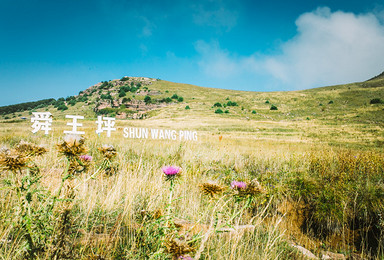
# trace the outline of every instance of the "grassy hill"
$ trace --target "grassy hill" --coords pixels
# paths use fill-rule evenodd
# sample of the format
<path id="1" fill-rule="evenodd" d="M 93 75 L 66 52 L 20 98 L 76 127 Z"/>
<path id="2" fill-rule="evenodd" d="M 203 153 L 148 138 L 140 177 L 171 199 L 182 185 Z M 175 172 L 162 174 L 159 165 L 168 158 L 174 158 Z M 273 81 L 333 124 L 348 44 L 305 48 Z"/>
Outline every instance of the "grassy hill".
<path id="1" fill-rule="evenodd" d="M 95 120 L 96 116 L 101 114 L 116 117 L 123 125 L 129 122 L 134 125 L 141 126 L 157 124 L 164 125 L 167 121 L 180 128 L 187 126 L 191 129 L 204 132 L 212 132 L 216 134 L 229 134 L 244 135 L 255 134 L 260 139 L 276 138 L 287 141 L 300 140 L 315 142 L 323 142 L 333 145 L 345 145 L 349 147 L 382 147 L 384 140 L 384 80 L 381 76 L 365 82 L 311 89 L 299 91 L 277 92 L 257 92 L 216 89 L 139 77 L 126 77 L 119 80 L 99 83 L 83 91 L 78 95 L 59 99 L 51 105 L 43 106 L 32 111 L 50 111 L 54 116 L 55 120 L 62 120 L 66 114 L 82 115 L 88 120 Z M 24 111 L 11 114 L 3 114 L 3 122 L 12 122 L 21 117 L 31 118 L 31 111 Z M 372 100 L 380 101 L 371 104 Z M 270 110 L 273 105 L 276 110 Z"/>
<path id="2" fill-rule="evenodd" d="M 323 259 L 383 259 L 384 237 L 384 202 L 384 117 L 384 79 L 378 78 L 365 82 L 288 92 L 250 92 L 207 88 L 153 79 L 131 77 L 96 84 L 74 96 L 35 104 L 34 111 L 53 113 L 52 129 L 47 136 L 42 131 L 32 134 L 31 122 L 32 110 L 2 115 L 0 129 L 0 257 L 6 259 L 164 259 L 218 259 L 307 259 L 309 250 L 315 257 Z M 197 131 L 198 141 L 129 138 L 124 136 L 124 128 Z M 65 137 L 64 131 L 72 129 L 64 115 L 81 115 L 85 140 Z M 115 131 L 108 138 L 105 133 L 95 134 L 97 115 L 107 115 L 116 117 Z M 177 166 L 182 174 L 171 177 L 165 174 L 164 166 Z"/>

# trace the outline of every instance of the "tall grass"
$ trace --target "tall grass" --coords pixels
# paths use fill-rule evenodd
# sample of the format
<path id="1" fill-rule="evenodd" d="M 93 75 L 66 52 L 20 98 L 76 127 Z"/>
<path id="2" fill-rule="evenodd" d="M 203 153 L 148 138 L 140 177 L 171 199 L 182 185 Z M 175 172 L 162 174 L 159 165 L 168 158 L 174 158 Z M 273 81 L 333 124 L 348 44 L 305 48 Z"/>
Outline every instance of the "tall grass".
<path id="1" fill-rule="evenodd" d="M 74 259 L 175 259 L 179 257 L 196 257 L 200 259 L 299 259 L 302 255 L 292 246 L 292 242 L 306 246 L 319 256 L 322 250 L 341 251 L 347 255 L 353 252 L 380 258 L 382 254 L 383 175 L 384 161 L 382 153 L 334 149 L 319 146 L 323 153 L 314 152 L 310 146 L 295 147 L 288 144 L 277 145 L 273 142 L 247 142 L 240 139 L 224 140 L 203 137 L 198 143 L 173 142 L 150 140 L 127 140 L 123 142 L 118 138 L 89 137 L 83 145 L 88 149 L 81 152 L 93 156 L 93 161 L 84 171 L 71 171 L 71 159 L 59 152 L 57 145 L 61 143 L 59 135 L 29 138 L 20 136 L 3 135 L 1 145 L 13 150 L 23 138 L 43 146 L 49 151 L 33 159 L 33 165 L 39 168 L 39 179 L 31 183 L 31 167 L 25 167 L 18 172 L 3 168 L 0 177 L 0 256 L 4 259 L 22 259 L 26 257 L 40 259 L 58 259 L 68 257 Z M 170 190 L 170 183 L 165 179 L 161 168 L 170 165 L 181 167 L 181 175 Z M 251 192 L 244 192 L 230 187 L 233 180 L 245 182 L 249 188 L 253 182 L 261 186 Z M 117 153 L 114 157 L 106 158 L 99 148 L 111 144 Z M 211 195 L 201 189 L 203 183 L 210 183 L 218 186 L 220 191 Z M 16 192 L 23 180 L 31 185 L 22 195 Z M 33 237 L 33 245 L 40 245 L 39 250 L 33 250 L 27 234 Z M 23 206 L 27 205 L 30 213 L 24 215 Z M 292 206 L 290 210 L 281 210 L 288 203 Z"/>

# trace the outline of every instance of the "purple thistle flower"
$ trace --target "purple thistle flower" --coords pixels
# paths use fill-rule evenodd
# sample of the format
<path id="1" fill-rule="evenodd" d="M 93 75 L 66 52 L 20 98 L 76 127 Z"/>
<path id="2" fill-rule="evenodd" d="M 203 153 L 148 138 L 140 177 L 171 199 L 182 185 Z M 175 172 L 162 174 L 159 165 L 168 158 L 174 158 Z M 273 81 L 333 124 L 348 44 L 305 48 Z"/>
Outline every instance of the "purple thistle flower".
<path id="1" fill-rule="evenodd" d="M 191 260 L 193 260 L 193 258 L 189 256 L 179 256 L 178 259 Z"/>
<path id="2" fill-rule="evenodd" d="M 232 181 L 231 184 L 231 188 L 234 189 L 245 189 L 247 186 L 245 182 L 237 181 Z"/>
<path id="3" fill-rule="evenodd" d="M 82 155 L 78 157 L 83 161 L 91 162 L 92 160 L 92 156 L 88 155 Z"/>
<path id="4" fill-rule="evenodd" d="M 164 166 L 166 167 L 162 167 L 162 170 L 165 175 L 165 177 L 166 181 L 170 181 L 173 182 L 173 180 L 180 176 L 181 167 L 171 166 Z"/>
<path id="5" fill-rule="evenodd" d="M 181 168 L 180 167 L 172 166 L 164 166 L 166 167 L 162 167 L 162 170 L 166 176 L 171 176 L 176 175 L 180 172 Z"/>

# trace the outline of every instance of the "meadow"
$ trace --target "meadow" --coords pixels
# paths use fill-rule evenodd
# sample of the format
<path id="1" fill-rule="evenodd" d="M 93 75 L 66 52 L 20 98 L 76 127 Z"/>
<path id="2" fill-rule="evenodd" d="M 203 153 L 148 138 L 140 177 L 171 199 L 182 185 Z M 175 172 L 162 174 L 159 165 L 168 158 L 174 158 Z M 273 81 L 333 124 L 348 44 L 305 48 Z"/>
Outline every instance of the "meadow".
<path id="1" fill-rule="evenodd" d="M 384 169 L 382 104 L 369 105 L 369 99 L 382 95 L 382 88 L 372 87 L 365 92 L 349 93 L 368 88 L 358 84 L 294 92 L 258 93 L 212 90 L 208 95 L 202 87 L 184 88 L 179 84 L 159 81 L 150 88 L 166 90 L 184 97 L 184 102 L 151 111 L 148 120 L 116 120 L 116 131 L 108 138 L 103 132 L 99 137 L 95 132 L 95 115 L 78 103 L 67 111 L 55 113 L 50 134 L 31 133 L 31 122 L 14 118 L 1 121 L 0 128 L 1 162 L 0 187 L 0 259 L 305 259 L 309 258 L 354 259 L 383 259 Z M 137 139 L 124 138 L 123 127 L 152 128 L 197 131 L 198 141 Z M 69 129 L 64 114 L 78 114 L 86 116 L 83 122 L 84 139 L 64 136 L 63 131 Z M 225 102 L 228 96 L 240 105 L 229 109 L 229 113 L 215 114 L 213 104 L 217 102 Z M 276 104 L 278 111 L 269 110 L 271 103 Z"/>

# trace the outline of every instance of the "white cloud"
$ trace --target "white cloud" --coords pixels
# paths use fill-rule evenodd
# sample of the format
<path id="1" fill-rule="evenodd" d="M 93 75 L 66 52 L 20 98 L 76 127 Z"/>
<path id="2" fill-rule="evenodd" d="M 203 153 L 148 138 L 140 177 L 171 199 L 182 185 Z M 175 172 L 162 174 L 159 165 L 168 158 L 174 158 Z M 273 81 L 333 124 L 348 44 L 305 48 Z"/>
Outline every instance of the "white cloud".
<path id="1" fill-rule="evenodd" d="M 225 3 L 222 1 L 209 1 L 204 4 L 194 5 L 193 4 L 192 9 L 194 9 L 193 18 L 194 22 L 198 25 L 205 26 L 209 26 L 219 28 L 223 28 L 229 30 L 233 28 L 237 23 L 238 13 L 232 9 L 227 6 L 231 3 Z"/>
<path id="2" fill-rule="evenodd" d="M 237 62 L 231 57 L 230 57 L 228 52 L 220 49 L 220 47 L 217 42 L 212 42 L 214 43 L 209 44 L 204 41 L 197 41 L 195 44 L 195 48 L 201 56 L 201 58 L 198 63 L 200 68 L 209 76 L 211 76 L 219 78 L 223 78 L 227 77 L 232 76 L 237 73 Z"/>
<path id="3" fill-rule="evenodd" d="M 155 27 L 155 26 L 147 17 L 141 16 L 140 18 L 143 22 L 144 25 L 143 26 L 141 32 L 141 36 L 144 37 L 148 37 L 152 36 L 152 32 Z"/>
<path id="4" fill-rule="evenodd" d="M 303 89 L 365 80 L 384 71 L 384 26 L 374 14 L 365 14 L 357 15 L 340 11 L 332 13 L 329 8 L 323 7 L 311 12 L 302 14 L 296 21 L 297 33 L 295 37 L 281 45 L 277 55 L 262 56 L 254 54 L 248 57 L 240 57 L 220 48 L 218 43 L 208 44 L 201 41 L 196 43 L 195 48 L 201 56 L 199 64 L 206 74 L 217 78 L 242 76 L 252 78 L 269 76 L 270 82 L 278 83 L 283 89 Z"/>
<path id="5" fill-rule="evenodd" d="M 268 57 L 264 61 L 265 69 L 275 77 L 288 85 L 299 89 L 304 88 L 366 80 L 384 69 L 384 26 L 380 24 L 376 17 L 371 14 L 355 15 L 351 13 L 337 12 L 332 13 L 329 8 L 320 8 L 313 12 L 304 14 L 299 17 L 296 22 L 298 33 L 293 39 L 287 42 L 282 45 L 282 54 L 278 56 Z"/>

